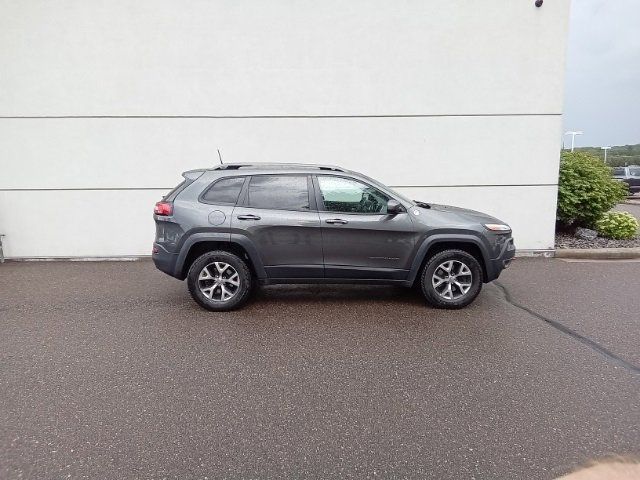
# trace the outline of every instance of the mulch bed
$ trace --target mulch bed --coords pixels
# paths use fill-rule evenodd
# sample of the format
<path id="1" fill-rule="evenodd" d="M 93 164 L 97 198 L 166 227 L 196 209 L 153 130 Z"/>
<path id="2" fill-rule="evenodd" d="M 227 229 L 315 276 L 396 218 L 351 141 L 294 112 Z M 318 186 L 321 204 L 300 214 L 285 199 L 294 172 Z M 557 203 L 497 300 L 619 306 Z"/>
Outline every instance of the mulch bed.
<path id="1" fill-rule="evenodd" d="M 624 240 L 616 240 L 598 237 L 592 240 L 585 240 L 574 237 L 572 234 L 566 233 L 556 233 L 555 242 L 556 249 L 567 248 L 592 249 L 595 248 L 625 248 L 640 247 L 640 237 L 635 237 L 634 239 Z"/>

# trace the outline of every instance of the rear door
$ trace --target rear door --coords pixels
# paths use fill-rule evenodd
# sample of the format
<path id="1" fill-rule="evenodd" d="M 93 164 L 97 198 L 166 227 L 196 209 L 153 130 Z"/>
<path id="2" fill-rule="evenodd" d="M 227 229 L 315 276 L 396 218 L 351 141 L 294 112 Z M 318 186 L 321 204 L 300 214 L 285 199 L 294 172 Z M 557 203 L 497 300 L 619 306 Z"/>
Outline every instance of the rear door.
<path id="1" fill-rule="evenodd" d="M 231 224 L 232 234 L 241 234 L 249 238 L 258 251 L 268 276 L 275 279 L 298 278 L 323 278 L 322 244 L 319 215 L 316 206 L 315 198 L 310 194 L 311 186 L 311 177 L 304 174 L 261 174 L 251 176 L 238 204 L 234 210 Z"/>
<path id="2" fill-rule="evenodd" d="M 407 213 L 387 214 L 387 203 L 390 197 L 378 189 L 362 181 L 347 177 L 328 175 L 316 175 L 315 180 L 322 228 L 325 269 L 325 278 L 379 279 L 388 279 L 401 280 L 406 278 L 410 265 L 410 258 L 415 242 L 415 231 L 412 220 Z"/>

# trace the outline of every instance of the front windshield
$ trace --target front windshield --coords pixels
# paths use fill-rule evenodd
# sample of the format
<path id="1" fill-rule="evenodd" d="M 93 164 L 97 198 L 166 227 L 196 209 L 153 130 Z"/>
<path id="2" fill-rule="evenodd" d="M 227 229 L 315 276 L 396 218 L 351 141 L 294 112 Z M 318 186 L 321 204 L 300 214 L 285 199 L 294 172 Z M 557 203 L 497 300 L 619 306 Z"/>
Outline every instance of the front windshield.
<path id="1" fill-rule="evenodd" d="M 369 177 L 363 175 L 369 182 L 380 188 L 384 191 L 386 191 L 396 198 L 402 202 L 411 204 L 415 204 L 415 201 L 414 201 L 399 193 L 393 189 Z"/>

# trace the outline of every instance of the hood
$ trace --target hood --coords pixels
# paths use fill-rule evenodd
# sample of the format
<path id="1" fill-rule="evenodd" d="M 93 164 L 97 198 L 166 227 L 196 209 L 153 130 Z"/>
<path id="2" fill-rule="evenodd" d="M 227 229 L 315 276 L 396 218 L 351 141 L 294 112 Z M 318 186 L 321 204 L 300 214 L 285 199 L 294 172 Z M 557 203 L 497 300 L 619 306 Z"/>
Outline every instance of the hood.
<path id="1" fill-rule="evenodd" d="M 426 211 L 439 212 L 447 217 L 450 222 L 455 224 L 474 223 L 478 224 L 497 223 L 506 223 L 498 219 L 487 214 L 473 210 L 453 206 L 429 203 L 430 208 L 427 208 L 417 205 L 411 208 L 417 208 L 422 211 Z"/>

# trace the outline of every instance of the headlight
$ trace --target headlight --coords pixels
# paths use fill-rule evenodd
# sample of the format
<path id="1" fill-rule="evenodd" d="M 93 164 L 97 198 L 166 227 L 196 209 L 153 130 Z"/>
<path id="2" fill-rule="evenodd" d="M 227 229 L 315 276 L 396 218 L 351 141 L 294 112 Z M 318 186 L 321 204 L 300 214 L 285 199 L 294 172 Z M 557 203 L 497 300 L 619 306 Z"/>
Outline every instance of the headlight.
<path id="1" fill-rule="evenodd" d="M 503 224 L 484 224 L 484 227 L 491 231 L 498 232 L 510 232 L 511 228 L 507 225 Z"/>

